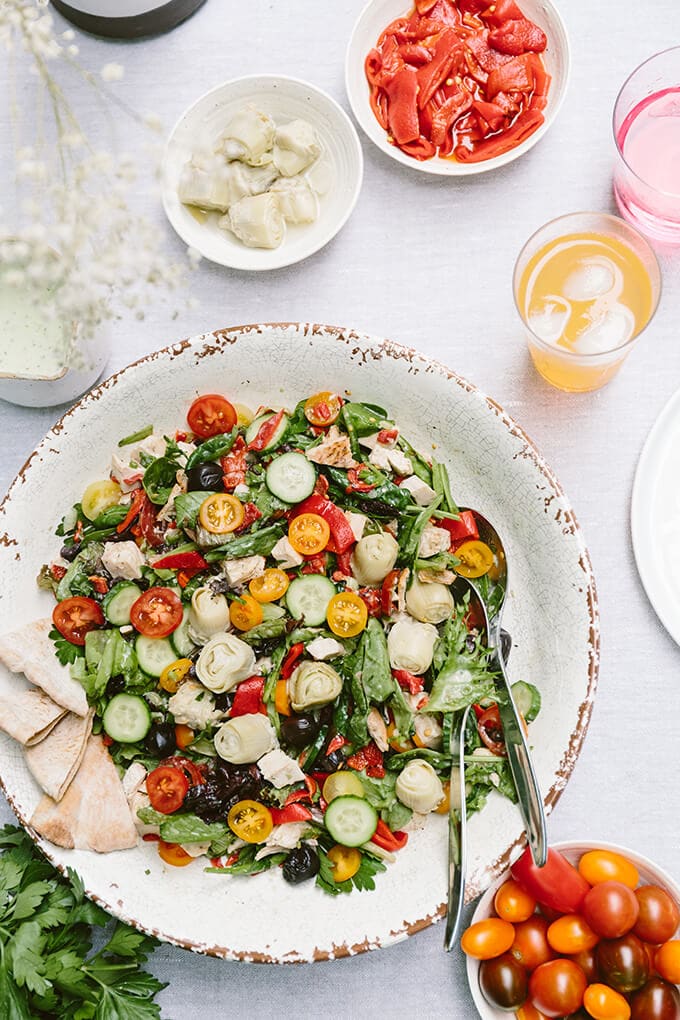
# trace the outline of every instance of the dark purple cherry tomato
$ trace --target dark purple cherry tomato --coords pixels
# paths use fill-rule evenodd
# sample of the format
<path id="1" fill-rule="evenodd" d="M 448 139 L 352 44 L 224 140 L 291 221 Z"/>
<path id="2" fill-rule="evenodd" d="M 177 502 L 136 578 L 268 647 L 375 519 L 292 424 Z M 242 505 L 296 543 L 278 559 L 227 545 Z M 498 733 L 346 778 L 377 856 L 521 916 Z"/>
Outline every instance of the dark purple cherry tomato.
<path id="1" fill-rule="evenodd" d="M 645 984 L 649 971 L 649 958 L 642 942 L 634 934 L 630 933 L 620 938 L 601 941 L 597 947 L 596 954 L 599 972 L 603 981 L 619 992 L 626 993 L 638 990 Z"/>
<path id="2" fill-rule="evenodd" d="M 634 994 L 631 1000 L 631 1020 L 680 1020 L 680 994 L 676 986 L 669 983 L 660 978 L 656 977 L 650 979 L 641 989 Z"/>
<path id="3" fill-rule="evenodd" d="M 502 1010 L 513 1010 L 518 1008 L 525 1002 L 528 992 L 528 978 L 525 970 L 510 953 L 505 953 L 498 957 L 482 961 L 479 970 L 479 980 L 482 993 L 490 1004 Z"/>
<path id="4" fill-rule="evenodd" d="M 634 892 L 639 904 L 639 913 L 637 921 L 633 929 L 634 934 L 644 941 L 658 945 L 672 939 L 680 923 L 680 910 L 670 895 L 660 887 L 651 885 L 641 887 Z"/>

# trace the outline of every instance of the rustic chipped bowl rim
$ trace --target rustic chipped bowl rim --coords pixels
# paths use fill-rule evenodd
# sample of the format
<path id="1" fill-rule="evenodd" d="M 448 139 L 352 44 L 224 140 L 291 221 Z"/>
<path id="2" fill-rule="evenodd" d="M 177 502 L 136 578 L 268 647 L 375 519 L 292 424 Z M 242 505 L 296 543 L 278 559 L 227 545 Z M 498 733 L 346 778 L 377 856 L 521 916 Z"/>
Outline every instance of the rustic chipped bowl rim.
<path id="1" fill-rule="evenodd" d="M 583 699 L 579 704 L 577 723 L 564 750 L 554 781 L 543 798 L 548 813 L 556 804 L 574 768 L 588 728 L 599 674 L 599 609 L 590 558 L 574 514 L 555 475 L 524 431 L 494 400 L 436 359 L 421 354 L 413 348 L 349 329 L 315 323 L 271 322 L 229 327 L 183 340 L 146 355 L 115 373 L 84 396 L 61 417 L 29 456 L 0 503 L 0 514 L 4 513 L 16 489 L 26 484 L 33 460 L 50 451 L 50 445 L 61 433 L 71 417 L 85 411 L 138 366 L 163 358 L 175 359 L 187 351 L 195 351 L 197 358 L 219 356 L 238 342 L 268 331 L 290 332 L 300 340 L 344 343 L 351 355 L 360 354 L 363 363 L 369 360 L 379 361 L 384 357 L 414 365 L 429 373 L 437 373 L 448 383 L 458 387 L 493 414 L 510 436 L 522 444 L 521 457 L 529 461 L 545 481 L 551 499 L 557 499 L 560 508 L 557 517 L 563 532 L 575 543 L 579 569 L 583 572 L 582 589 L 588 620 L 587 659 L 587 682 Z M 85 877 L 85 891 L 89 897 L 133 927 L 171 943 L 204 954 L 228 959 L 268 963 L 310 962 L 343 957 L 390 945 L 432 924 L 446 914 L 445 901 L 429 913 L 412 920 L 404 920 L 399 928 L 386 931 L 382 937 L 352 943 L 342 942 L 302 955 L 296 949 L 275 954 L 234 949 L 220 944 L 211 945 L 166 932 L 127 914 L 112 891 L 110 899 L 95 892 Z M 29 819 L 19 806 L 4 775 L 0 774 L 0 786 L 21 823 L 54 866 L 64 874 L 67 866 L 58 859 L 63 853 L 78 853 L 55 848 L 31 829 Z M 487 865 L 480 883 L 470 882 L 466 899 L 470 901 L 480 895 L 488 884 L 504 871 L 526 842 L 520 834 L 498 858 Z M 0 546 L 18 546 L 16 540 L 6 533 L 0 535 Z"/>

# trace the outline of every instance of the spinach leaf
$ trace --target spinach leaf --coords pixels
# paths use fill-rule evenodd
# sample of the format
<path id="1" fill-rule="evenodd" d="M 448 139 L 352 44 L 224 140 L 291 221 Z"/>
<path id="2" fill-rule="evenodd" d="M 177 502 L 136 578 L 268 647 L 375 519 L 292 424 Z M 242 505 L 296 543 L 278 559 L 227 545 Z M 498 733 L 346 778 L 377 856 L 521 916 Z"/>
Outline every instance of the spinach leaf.
<path id="1" fill-rule="evenodd" d="M 195 815 L 191 814 L 163 816 L 163 820 L 160 824 L 161 836 L 165 841 L 184 844 L 205 842 L 212 843 L 214 839 L 222 841 L 230 832 L 226 824 L 221 822 L 207 823 Z"/>
<path id="2" fill-rule="evenodd" d="M 446 466 L 433 458 L 432 465 L 432 485 L 439 497 L 439 502 L 442 503 L 445 510 L 451 513 L 458 513 L 458 508 L 452 496 L 450 486 L 450 482 Z"/>
<path id="3" fill-rule="evenodd" d="M 240 635 L 241 640 L 252 646 L 260 644 L 266 641 L 281 637 L 286 634 L 287 626 L 287 622 L 285 618 L 277 618 L 266 620 Z"/>
<path id="4" fill-rule="evenodd" d="M 399 529 L 398 539 L 400 548 L 399 556 L 397 561 L 399 566 L 407 566 L 413 568 L 417 559 L 421 537 L 428 523 L 433 511 L 437 508 L 442 497 L 438 496 L 428 507 L 424 507 L 417 515 L 406 518 L 404 523 Z"/>
<path id="5" fill-rule="evenodd" d="M 352 449 L 355 457 L 359 456 L 359 446 L 358 439 L 372 434 L 378 431 L 387 424 L 393 424 L 387 417 L 387 412 L 378 406 L 355 402 L 350 402 L 343 405 L 340 416 L 341 421 L 349 436 Z"/>
<path id="6" fill-rule="evenodd" d="M 98 542 L 92 542 L 79 552 L 76 557 L 67 569 L 66 573 L 59 583 L 56 594 L 58 602 L 73 595 L 89 595 L 92 591 L 92 586 L 88 579 L 89 575 L 95 574 L 99 568 L 103 551 L 103 545 Z"/>
<path id="7" fill-rule="evenodd" d="M 432 488 L 432 467 L 426 458 L 420 453 L 400 434 L 396 444 L 408 455 L 413 467 L 413 473 Z"/>
<path id="8" fill-rule="evenodd" d="M 400 830 L 411 820 L 413 813 L 411 809 L 407 807 L 399 801 L 395 800 L 394 804 L 386 808 L 381 812 L 381 816 L 390 829 L 394 832 Z"/>
<path id="9" fill-rule="evenodd" d="M 445 772 L 451 768 L 452 760 L 450 755 L 441 752 L 426 748 L 415 748 L 415 749 L 395 755 L 386 760 L 386 768 L 391 771 L 395 770 L 399 772 L 409 762 L 415 759 L 421 759 L 425 761 L 438 771 Z"/>
<path id="10" fill-rule="evenodd" d="M 270 554 L 273 548 L 285 532 L 286 527 L 285 522 L 272 525 L 235 538 L 219 547 L 211 550 L 206 553 L 205 557 L 208 562 L 215 562 L 225 558 L 239 558 L 254 555 L 261 555 L 266 556 Z"/>
<path id="11" fill-rule="evenodd" d="M 357 773 L 363 787 L 366 800 L 379 811 L 392 806 L 396 799 L 395 789 L 397 773 L 388 771 L 383 778 L 375 778 L 367 776 L 364 771 Z"/>
<path id="12" fill-rule="evenodd" d="M 201 504 L 214 493 L 202 491 L 191 491 L 186 493 L 182 493 L 176 496 L 174 503 L 177 528 L 186 527 L 195 529 Z"/>
<path id="13" fill-rule="evenodd" d="M 195 448 L 188 458 L 184 470 L 188 472 L 193 467 L 198 464 L 212 461 L 229 453 L 238 435 L 238 429 L 236 426 L 231 432 L 220 434 L 212 437 L 208 439 Z"/>
<path id="14" fill-rule="evenodd" d="M 495 688 L 495 674 L 488 670 L 489 650 L 482 646 L 479 636 L 471 645 L 463 614 L 459 614 L 448 622 L 435 652 L 437 662 L 442 664 L 435 678 L 427 708 L 429 712 L 446 712 L 457 711 L 493 695 Z"/>
<path id="15" fill-rule="evenodd" d="M 361 660 L 360 667 L 362 683 L 367 696 L 371 701 L 382 702 L 394 691 L 394 679 L 392 675 L 385 632 L 383 626 L 376 618 L 372 617 L 368 621 L 367 627 L 363 633 L 360 645 Z"/>
<path id="16" fill-rule="evenodd" d="M 142 483 L 149 498 L 156 505 L 165 505 L 176 480 L 176 473 L 180 466 L 179 458 L 183 455 L 177 444 L 167 439 L 166 451 L 164 456 L 152 460 L 145 470 Z"/>

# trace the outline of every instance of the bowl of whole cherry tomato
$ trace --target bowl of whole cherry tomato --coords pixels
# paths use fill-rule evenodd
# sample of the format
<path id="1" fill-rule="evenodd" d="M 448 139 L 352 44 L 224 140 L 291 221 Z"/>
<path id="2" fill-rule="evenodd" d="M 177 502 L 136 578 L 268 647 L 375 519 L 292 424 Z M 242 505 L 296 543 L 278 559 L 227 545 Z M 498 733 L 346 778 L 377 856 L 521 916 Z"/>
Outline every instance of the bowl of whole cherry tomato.
<path id="1" fill-rule="evenodd" d="M 467 957 L 467 971 L 473 998 L 482 1020 L 500 1020 L 512 1014 L 519 1020 L 569 1017 L 573 1020 L 680 1020 L 680 887 L 646 857 L 625 848 L 603 843 L 573 842 L 551 846 L 545 868 L 536 869 L 528 850 L 481 898 L 468 929 L 462 935 L 461 946 Z"/>

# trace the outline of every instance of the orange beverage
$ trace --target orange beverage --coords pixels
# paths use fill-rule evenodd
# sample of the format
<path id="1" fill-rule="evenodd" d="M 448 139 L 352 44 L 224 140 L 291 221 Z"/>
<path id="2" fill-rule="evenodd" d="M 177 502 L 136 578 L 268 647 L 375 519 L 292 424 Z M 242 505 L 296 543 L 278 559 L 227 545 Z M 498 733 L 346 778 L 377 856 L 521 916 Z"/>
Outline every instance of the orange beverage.
<path id="1" fill-rule="evenodd" d="M 646 241 L 622 220 L 605 214 L 573 214 L 558 219 L 540 229 L 529 241 L 521 253 L 515 269 L 514 287 L 516 304 L 526 328 L 530 354 L 539 373 L 550 383 L 560 389 L 576 392 L 594 390 L 606 384 L 616 373 L 655 312 L 660 292 L 660 274 L 656 258 Z"/>

